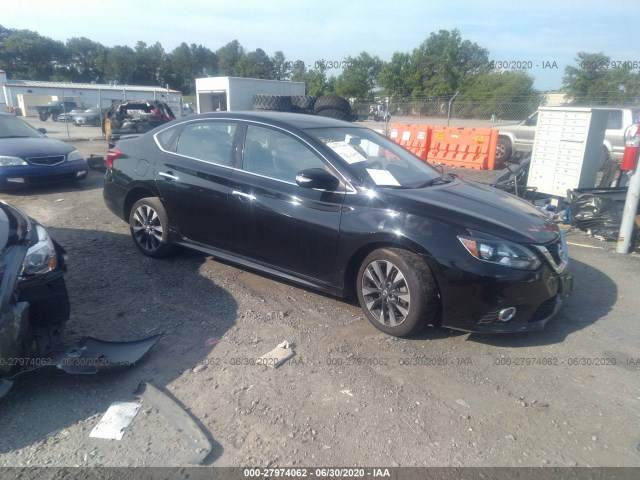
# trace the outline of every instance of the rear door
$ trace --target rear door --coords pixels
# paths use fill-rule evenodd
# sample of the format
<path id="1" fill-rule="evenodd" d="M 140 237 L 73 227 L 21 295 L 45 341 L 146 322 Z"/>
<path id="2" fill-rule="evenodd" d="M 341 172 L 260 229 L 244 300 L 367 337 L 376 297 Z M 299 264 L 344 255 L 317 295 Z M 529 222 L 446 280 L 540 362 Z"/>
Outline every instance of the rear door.
<path id="1" fill-rule="evenodd" d="M 235 155 L 234 142 L 238 122 L 221 119 L 206 119 L 189 122 L 163 131 L 156 135 L 156 140 L 163 150 L 160 162 L 156 162 L 155 178 L 171 219 L 172 225 L 176 226 L 182 236 L 202 244 L 222 248 L 226 247 L 229 221 L 228 198 L 229 182 L 233 169 Z"/>
<path id="2" fill-rule="evenodd" d="M 345 195 L 344 185 L 334 192 L 322 191 L 298 186 L 295 181 L 297 171 L 309 168 L 323 168 L 335 173 L 320 153 L 302 139 L 283 130 L 263 125 L 248 124 L 242 154 L 242 168 L 234 171 L 230 182 L 229 199 L 231 228 L 229 238 L 229 249 L 236 253 L 273 267 L 324 282 L 333 282 L 337 275 L 334 268 L 338 244 L 341 210 Z"/>

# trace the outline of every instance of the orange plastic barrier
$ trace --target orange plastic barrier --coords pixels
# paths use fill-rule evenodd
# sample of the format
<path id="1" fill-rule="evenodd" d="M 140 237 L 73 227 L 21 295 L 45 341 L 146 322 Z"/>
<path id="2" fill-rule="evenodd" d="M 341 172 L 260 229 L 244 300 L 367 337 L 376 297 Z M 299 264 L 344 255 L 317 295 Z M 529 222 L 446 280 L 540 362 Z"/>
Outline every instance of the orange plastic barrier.
<path id="1" fill-rule="evenodd" d="M 391 124 L 390 129 L 390 139 L 404 147 L 422 159 L 429 162 L 474 169 L 491 170 L 495 169 L 495 153 L 498 137 L 498 130 L 487 128 L 463 128 L 439 126 L 400 124 Z"/>
<path id="2" fill-rule="evenodd" d="M 425 125 L 397 124 L 390 125 L 390 139 L 412 152 L 413 154 L 426 161 L 431 142 L 432 127 Z"/>
<path id="3" fill-rule="evenodd" d="M 495 166 L 495 153 L 498 137 L 498 131 L 490 128 L 467 128 L 441 127 L 435 126 L 433 130 L 432 139 L 427 158 L 428 162 L 439 163 L 445 165 L 484 170 L 493 170 Z"/>

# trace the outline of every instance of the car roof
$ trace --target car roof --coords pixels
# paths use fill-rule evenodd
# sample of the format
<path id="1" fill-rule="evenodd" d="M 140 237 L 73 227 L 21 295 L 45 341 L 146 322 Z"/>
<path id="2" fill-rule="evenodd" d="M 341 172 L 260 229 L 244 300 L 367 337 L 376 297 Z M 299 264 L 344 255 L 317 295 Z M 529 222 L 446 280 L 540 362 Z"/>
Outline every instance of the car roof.
<path id="1" fill-rule="evenodd" d="M 264 121 L 268 121 L 274 125 L 285 127 L 294 127 L 300 129 L 324 128 L 333 127 L 346 127 L 365 128 L 348 122 L 326 117 L 299 113 L 279 112 L 236 111 L 238 112 L 216 112 L 204 113 L 187 117 L 190 121 L 201 119 L 222 119 L 224 118 L 259 122 Z"/>

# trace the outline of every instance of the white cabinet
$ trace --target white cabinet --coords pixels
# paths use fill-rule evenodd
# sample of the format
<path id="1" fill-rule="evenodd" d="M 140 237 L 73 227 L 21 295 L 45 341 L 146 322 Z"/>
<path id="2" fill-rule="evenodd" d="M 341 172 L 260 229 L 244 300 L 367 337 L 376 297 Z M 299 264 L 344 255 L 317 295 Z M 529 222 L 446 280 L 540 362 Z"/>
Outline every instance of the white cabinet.
<path id="1" fill-rule="evenodd" d="M 588 108 L 540 107 L 527 185 L 535 188 L 542 193 L 564 197 L 569 189 L 595 187 L 596 177 L 601 163 L 605 131 L 609 112 L 602 109 Z"/>

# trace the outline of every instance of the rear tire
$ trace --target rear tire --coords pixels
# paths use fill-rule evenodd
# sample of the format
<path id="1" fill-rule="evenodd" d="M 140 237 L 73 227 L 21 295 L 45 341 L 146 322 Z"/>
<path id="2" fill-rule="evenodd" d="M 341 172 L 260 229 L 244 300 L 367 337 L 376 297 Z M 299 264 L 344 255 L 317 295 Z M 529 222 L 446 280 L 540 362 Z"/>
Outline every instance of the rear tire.
<path id="1" fill-rule="evenodd" d="M 130 212 L 129 221 L 131 235 L 135 245 L 144 255 L 154 258 L 161 258 L 170 254 L 173 249 L 173 245 L 170 238 L 169 225 L 168 216 L 162 203 L 157 197 L 147 197 L 139 200 L 134 204 Z"/>
<path id="2" fill-rule="evenodd" d="M 366 317 L 376 328 L 387 334 L 394 336 L 404 336 L 414 333 L 435 322 L 439 309 L 439 303 L 435 281 L 429 268 L 421 256 L 404 250 L 392 248 L 382 248 L 373 251 L 365 258 L 358 272 L 356 289 L 359 302 Z"/>

